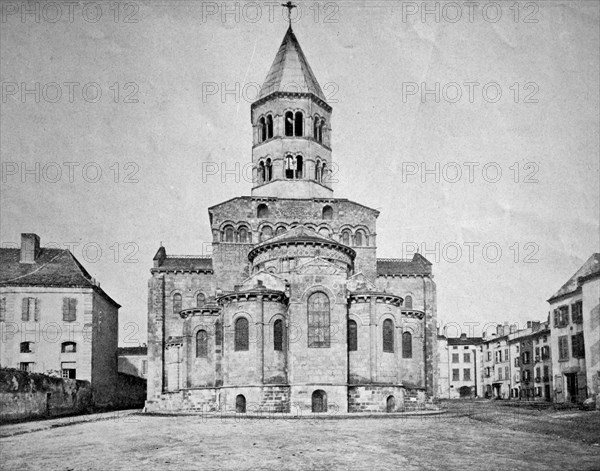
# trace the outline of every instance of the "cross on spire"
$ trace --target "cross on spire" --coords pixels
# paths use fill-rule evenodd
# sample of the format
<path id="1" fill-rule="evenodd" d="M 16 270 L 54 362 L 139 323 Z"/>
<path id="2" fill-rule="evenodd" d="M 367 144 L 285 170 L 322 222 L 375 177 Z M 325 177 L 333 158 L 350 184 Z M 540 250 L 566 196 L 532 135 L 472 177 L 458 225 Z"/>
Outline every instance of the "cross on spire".
<path id="1" fill-rule="evenodd" d="M 288 2 L 284 4 L 281 4 L 281 6 L 286 7 L 288 10 L 288 18 L 290 29 L 291 27 L 291 12 L 293 8 L 297 8 L 297 6 L 293 4 L 291 0 L 288 0 Z"/>

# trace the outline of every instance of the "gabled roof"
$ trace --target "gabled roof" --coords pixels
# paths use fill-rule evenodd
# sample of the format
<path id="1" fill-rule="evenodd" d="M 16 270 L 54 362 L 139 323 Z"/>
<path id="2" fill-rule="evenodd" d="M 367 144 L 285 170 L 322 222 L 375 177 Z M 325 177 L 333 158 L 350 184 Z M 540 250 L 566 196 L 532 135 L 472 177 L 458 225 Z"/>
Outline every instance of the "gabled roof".
<path id="1" fill-rule="evenodd" d="M 600 274 L 600 253 L 594 253 L 579 269 L 555 294 L 548 299 L 548 303 L 556 299 L 574 292 L 579 288 L 579 278 L 586 277 L 593 275 Z"/>
<path id="2" fill-rule="evenodd" d="M 79 288 L 91 288 L 119 307 L 121 306 L 111 298 L 95 283 L 90 275 L 71 253 L 68 249 L 42 248 L 33 263 L 20 263 L 21 250 L 14 248 L 0 248 L 0 286 L 62 287 Z"/>
<path id="3" fill-rule="evenodd" d="M 296 37 L 291 27 L 289 27 L 278 51 L 268 74 L 258 96 L 259 100 L 275 92 L 288 92 L 311 93 L 326 102 L 326 100 L 319 84 L 312 71 Z"/>
<path id="4" fill-rule="evenodd" d="M 164 270 L 182 270 L 187 271 L 208 270 L 212 270 L 213 265 L 212 262 L 212 258 L 199 256 L 174 256 L 172 257 L 166 257 L 162 262 L 159 269 Z"/>
<path id="5" fill-rule="evenodd" d="M 377 259 L 377 275 L 420 276 L 428 276 L 432 274 L 431 263 L 417 252 L 411 260 L 399 259 Z"/>

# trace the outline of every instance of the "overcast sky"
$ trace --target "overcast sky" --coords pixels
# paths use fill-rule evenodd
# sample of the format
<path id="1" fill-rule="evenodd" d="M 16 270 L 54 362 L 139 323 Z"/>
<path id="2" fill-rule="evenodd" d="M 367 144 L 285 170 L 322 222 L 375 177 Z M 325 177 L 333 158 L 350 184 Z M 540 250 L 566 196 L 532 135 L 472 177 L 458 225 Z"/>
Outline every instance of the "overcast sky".
<path id="1" fill-rule="evenodd" d="M 440 322 L 520 322 L 547 318 L 547 300 L 599 246 L 599 5 L 597 1 L 480 3 L 477 8 L 458 2 L 345 1 L 324 3 L 300 2 L 302 17 L 293 23 L 296 35 L 333 109 L 332 143 L 336 172 L 335 195 L 378 209 L 378 257 L 406 258 L 417 245 L 434 264 Z M 2 153 L 1 240 L 5 247 L 19 243 L 20 232 L 36 232 L 44 244 L 72 245 L 74 254 L 120 305 L 121 344 L 146 340 L 147 284 L 154 255 L 162 240 L 168 254 L 207 254 L 211 238 L 207 207 L 250 192 L 251 183 L 242 177 L 251 156 L 250 103 L 267 74 L 287 27 L 278 2 L 237 3 L 237 13 L 224 14 L 223 6 L 236 13 L 236 3 L 175 1 L 121 4 L 117 17 L 113 1 L 89 7 L 37 3 L 40 14 L 21 12 L 21 2 L 2 2 L 1 43 L 1 149 Z M 208 175 L 215 165 L 232 173 Z M 221 89 L 236 90 L 240 91 L 221 96 Z"/>

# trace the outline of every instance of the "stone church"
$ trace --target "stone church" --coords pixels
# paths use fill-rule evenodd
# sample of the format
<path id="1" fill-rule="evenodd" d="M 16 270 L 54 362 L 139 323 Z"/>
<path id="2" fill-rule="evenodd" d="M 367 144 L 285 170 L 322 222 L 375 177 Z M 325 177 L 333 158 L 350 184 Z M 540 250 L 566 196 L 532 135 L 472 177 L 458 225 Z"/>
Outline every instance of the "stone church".
<path id="1" fill-rule="evenodd" d="M 251 104 L 253 184 L 251 195 L 236 197 L 208 209 L 213 241 L 213 256 L 170 256 L 162 245 L 156 253 L 149 282 L 147 410 L 255 412 L 389 412 L 406 410 L 434 396 L 436 389 L 436 290 L 430 262 L 417 253 L 411 260 L 377 258 L 376 210 L 334 195 L 331 180 L 332 156 L 331 109 L 290 25 L 256 101 Z"/>

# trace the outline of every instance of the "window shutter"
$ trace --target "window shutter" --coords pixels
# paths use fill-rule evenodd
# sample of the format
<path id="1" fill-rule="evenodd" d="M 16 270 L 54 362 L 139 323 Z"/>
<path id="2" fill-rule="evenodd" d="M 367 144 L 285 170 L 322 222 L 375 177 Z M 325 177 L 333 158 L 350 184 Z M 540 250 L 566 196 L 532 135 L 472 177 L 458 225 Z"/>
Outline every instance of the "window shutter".
<path id="1" fill-rule="evenodd" d="M 70 298 L 69 303 L 69 321 L 74 321 L 76 320 L 77 300 L 76 298 Z"/>
<path id="2" fill-rule="evenodd" d="M 35 298 L 35 310 L 34 314 L 35 322 L 39 322 L 40 320 L 40 313 L 41 301 L 39 298 Z"/>
<path id="3" fill-rule="evenodd" d="M 69 300 L 69 299 L 70 298 L 63 298 L 62 315 L 63 313 L 63 321 L 68 321 Z"/>
<path id="4" fill-rule="evenodd" d="M 29 298 L 23 298 L 22 301 L 22 321 L 26 322 L 29 321 Z"/>

